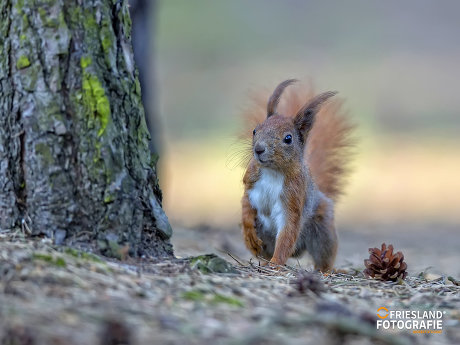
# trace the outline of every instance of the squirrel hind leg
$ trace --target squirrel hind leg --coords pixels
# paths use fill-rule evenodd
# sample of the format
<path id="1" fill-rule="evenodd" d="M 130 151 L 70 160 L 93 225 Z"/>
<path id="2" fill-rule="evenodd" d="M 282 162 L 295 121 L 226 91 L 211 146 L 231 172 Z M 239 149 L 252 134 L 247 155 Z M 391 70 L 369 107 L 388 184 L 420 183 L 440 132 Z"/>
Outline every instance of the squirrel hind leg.
<path id="1" fill-rule="evenodd" d="M 333 210 L 333 204 L 327 200 L 320 201 L 320 203 L 313 218 L 306 228 L 306 248 L 312 257 L 314 262 L 314 268 L 324 272 L 332 269 L 336 257 L 338 245 L 338 236 L 334 225 Z"/>

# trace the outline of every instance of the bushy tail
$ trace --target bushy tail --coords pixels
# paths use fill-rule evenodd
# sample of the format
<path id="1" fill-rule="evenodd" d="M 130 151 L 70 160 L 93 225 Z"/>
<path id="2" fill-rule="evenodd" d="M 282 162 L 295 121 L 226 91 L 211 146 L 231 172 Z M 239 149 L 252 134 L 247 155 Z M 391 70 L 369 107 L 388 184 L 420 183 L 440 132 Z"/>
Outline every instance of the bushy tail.
<path id="1" fill-rule="evenodd" d="M 309 163 L 311 172 L 320 190 L 335 201 L 343 192 L 345 179 L 348 173 L 353 141 L 351 137 L 351 133 L 354 127 L 350 122 L 342 108 L 343 100 L 331 100 L 329 103 L 325 104 L 317 115 L 316 120 L 309 135 L 305 157 Z"/>
<path id="2" fill-rule="evenodd" d="M 304 158 L 307 161 L 314 179 L 320 190 L 330 198 L 336 201 L 343 192 L 344 184 L 349 168 L 349 164 L 352 152 L 353 141 L 351 135 L 354 127 L 343 108 L 343 100 L 333 97 L 323 105 L 317 115 L 307 140 L 307 147 Z M 297 113 L 315 94 L 312 89 L 296 84 L 285 91 L 278 106 L 278 113 L 288 116 L 294 117 Z M 253 103 L 244 113 L 247 125 L 248 118 L 253 126 L 264 121 L 267 115 L 266 110 L 268 98 L 271 93 L 267 92 L 253 95 Z M 252 129 L 243 137 L 250 138 L 252 134 Z"/>

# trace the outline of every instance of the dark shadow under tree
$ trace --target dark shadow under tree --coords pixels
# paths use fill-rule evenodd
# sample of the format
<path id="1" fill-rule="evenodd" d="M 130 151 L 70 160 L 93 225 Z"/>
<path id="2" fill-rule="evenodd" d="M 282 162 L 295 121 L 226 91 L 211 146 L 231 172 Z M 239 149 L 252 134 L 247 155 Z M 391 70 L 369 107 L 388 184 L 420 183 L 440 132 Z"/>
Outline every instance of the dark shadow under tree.
<path id="1" fill-rule="evenodd" d="M 0 3 L 0 125 L 0 229 L 29 229 L 33 235 L 43 234 L 54 239 L 56 243 L 94 248 L 109 256 L 117 246 L 128 245 L 130 256 L 172 256 L 172 248 L 169 242 L 171 228 L 161 206 L 161 196 L 156 173 L 156 160 L 150 153 L 148 146 L 149 136 L 146 125 L 137 70 L 133 58 L 131 42 L 131 22 L 126 1 L 49 1 L 5 0 Z"/>

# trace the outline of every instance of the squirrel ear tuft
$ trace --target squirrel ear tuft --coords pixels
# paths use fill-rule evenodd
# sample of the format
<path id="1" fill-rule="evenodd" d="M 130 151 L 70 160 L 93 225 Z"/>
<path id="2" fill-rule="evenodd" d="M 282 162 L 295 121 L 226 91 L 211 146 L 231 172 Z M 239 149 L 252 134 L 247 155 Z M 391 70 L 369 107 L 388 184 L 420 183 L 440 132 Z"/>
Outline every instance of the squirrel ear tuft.
<path id="1" fill-rule="evenodd" d="M 327 91 L 316 96 L 309 101 L 306 105 L 302 107 L 296 115 L 294 119 L 294 124 L 301 136 L 303 142 L 306 136 L 312 127 L 316 116 L 322 104 L 330 98 L 338 93 L 337 91 Z"/>
<path id="2" fill-rule="evenodd" d="M 280 98 L 285 88 L 291 84 L 297 81 L 296 79 L 289 79 L 280 83 L 275 89 L 273 93 L 269 99 L 267 106 L 267 118 L 275 114 Z"/>

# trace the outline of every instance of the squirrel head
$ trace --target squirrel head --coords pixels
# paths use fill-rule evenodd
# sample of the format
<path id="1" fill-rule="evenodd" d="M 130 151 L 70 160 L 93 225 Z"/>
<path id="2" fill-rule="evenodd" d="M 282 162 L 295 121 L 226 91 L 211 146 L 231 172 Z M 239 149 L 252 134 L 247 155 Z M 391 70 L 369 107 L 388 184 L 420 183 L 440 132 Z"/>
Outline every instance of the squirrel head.
<path id="1" fill-rule="evenodd" d="M 335 95 L 338 92 L 325 92 L 316 96 L 307 102 L 297 113 L 293 118 L 286 116 L 277 113 L 276 109 L 282 94 L 285 88 L 296 81 L 295 79 L 290 79 L 284 81 L 278 85 L 269 99 L 267 106 L 267 117 L 265 121 L 257 126 L 253 132 L 253 141 L 252 145 L 254 158 L 261 166 L 271 168 L 277 170 L 285 170 L 290 168 L 299 163 L 303 160 L 303 153 L 308 135 L 314 123 L 315 117 L 323 103 L 329 98 Z"/>

